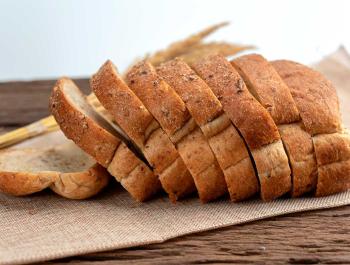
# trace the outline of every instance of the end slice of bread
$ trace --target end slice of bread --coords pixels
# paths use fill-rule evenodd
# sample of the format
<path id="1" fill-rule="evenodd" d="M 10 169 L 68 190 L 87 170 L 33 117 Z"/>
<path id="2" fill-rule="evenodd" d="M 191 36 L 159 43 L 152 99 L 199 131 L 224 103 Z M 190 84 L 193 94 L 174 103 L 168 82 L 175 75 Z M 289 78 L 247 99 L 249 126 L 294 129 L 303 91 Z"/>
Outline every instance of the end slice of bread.
<path id="1" fill-rule="evenodd" d="M 75 84 L 73 81 L 67 78 L 59 79 L 53 89 L 50 99 L 50 108 L 52 113 L 61 129 L 67 137 L 72 140 L 81 148 L 95 159 L 100 164 L 105 167 L 108 167 L 113 157 L 115 152 L 121 141 L 112 126 L 99 115 L 88 103 L 85 96 Z"/>
<path id="2" fill-rule="evenodd" d="M 290 89 L 301 116 L 302 121 L 306 129 L 312 136 L 318 170 L 318 174 L 316 192 L 316 196 L 325 196 L 349 189 L 350 185 L 350 172 L 348 152 L 349 152 L 349 146 L 347 133 L 343 131 L 337 94 L 334 86 L 320 73 L 306 66 L 292 61 L 284 60 L 280 60 L 271 62 L 276 70 Z"/>
<path id="3" fill-rule="evenodd" d="M 28 195 L 49 188 L 61 196 L 72 199 L 86 199 L 96 194 L 104 188 L 108 183 L 109 175 L 105 168 L 95 163 L 93 159 L 82 151 L 72 143 L 68 143 L 63 145 L 52 148 L 30 148 L 10 150 L 5 150 L 0 153 L 0 191 L 11 195 L 20 196 Z"/>

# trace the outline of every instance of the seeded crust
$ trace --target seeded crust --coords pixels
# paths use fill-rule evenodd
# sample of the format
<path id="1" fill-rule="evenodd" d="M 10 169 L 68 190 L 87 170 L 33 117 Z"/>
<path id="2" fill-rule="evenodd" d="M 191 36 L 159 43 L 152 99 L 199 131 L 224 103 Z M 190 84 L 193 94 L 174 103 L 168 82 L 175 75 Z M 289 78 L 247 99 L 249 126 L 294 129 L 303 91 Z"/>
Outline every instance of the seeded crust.
<path id="1" fill-rule="evenodd" d="M 207 83 L 221 103 L 225 112 L 239 131 L 245 140 L 253 157 L 260 181 L 261 191 L 261 196 L 263 200 L 272 200 L 282 195 L 291 189 L 290 171 L 289 167 L 281 166 L 288 164 L 288 159 L 283 149 L 283 147 L 277 127 L 270 115 L 265 109 L 249 92 L 243 80 L 229 62 L 222 55 L 212 55 L 194 64 L 193 68 L 202 79 Z"/>
<path id="2" fill-rule="evenodd" d="M 299 113 L 295 103 L 288 87 L 284 82 L 270 63 L 265 58 L 258 54 L 249 54 L 237 58 L 231 62 L 231 63 L 243 79 L 248 89 L 251 93 L 265 108 L 270 114 L 276 124 L 289 124 L 300 120 Z"/>
<path id="3" fill-rule="evenodd" d="M 312 135 L 323 133 L 332 133 L 340 131 L 341 123 L 338 98 L 334 86 L 322 75 L 318 72 L 308 67 L 298 63 L 286 60 L 280 60 L 271 62 L 273 66 L 286 84 L 288 85 L 301 117 L 307 131 Z"/>
<path id="4" fill-rule="evenodd" d="M 232 201 L 240 201 L 248 198 L 258 192 L 259 186 L 249 155 L 243 140 L 226 115 L 223 111 L 221 103 L 215 96 L 206 83 L 181 59 L 176 59 L 163 64 L 157 68 L 157 73 L 172 87 L 185 103 L 188 110 L 207 138 L 210 146 L 217 159 L 220 166 L 224 173 L 230 196 Z"/>
<path id="5" fill-rule="evenodd" d="M 70 96 L 66 91 L 74 91 L 81 94 L 79 95 L 84 98 L 85 97 L 71 80 L 67 78 L 59 79 L 53 89 L 50 99 L 50 106 L 51 112 L 55 118 L 61 129 L 67 137 L 72 140 L 87 153 L 96 159 L 98 163 L 107 168 L 114 155 L 114 152 L 121 142 L 118 138 L 113 135 L 111 131 L 105 129 L 97 124 L 93 119 L 86 115 L 76 107 Z"/>
<path id="6" fill-rule="evenodd" d="M 166 83 L 157 73 L 151 64 L 144 60 L 133 67 L 127 74 L 127 81 L 130 87 L 145 105 L 162 127 L 176 147 L 185 164 L 193 176 L 195 184 L 202 202 L 207 202 L 218 198 L 227 192 L 227 188 L 223 174 L 206 138 L 188 111 L 185 104 L 173 88 Z"/>
<path id="7" fill-rule="evenodd" d="M 93 157 L 96 161 L 109 170 L 112 174 L 136 200 L 141 201 L 148 199 L 159 190 L 159 186 L 153 183 L 157 183 L 157 178 L 149 168 L 129 150 L 128 156 L 113 159 L 113 157 L 126 148 L 125 144 L 120 140 L 111 127 L 94 112 L 87 102 L 85 97 L 76 85 L 70 79 L 64 78 L 57 82 L 53 90 L 50 100 L 50 105 L 51 111 L 61 129 L 66 136 L 77 144 L 80 148 Z M 135 188 L 135 184 L 131 185 L 127 180 L 122 180 L 129 175 L 116 175 L 116 172 L 125 172 L 129 162 L 132 163 L 134 171 L 133 174 L 144 178 L 144 182 L 149 182 L 153 189 Z"/>
<path id="8" fill-rule="evenodd" d="M 306 129 L 312 136 L 314 148 L 318 169 L 318 175 L 316 191 L 316 196 L 324 196 L 340 192 L 349 189 L 350 185 L 349 147 L 348 135 L 342 131 L 338 100 L 335 89 L 332 84 L 319 73 L 303 65 L 290 61 L 281 60 L 272 62 L 272 64 L 291 90 L 292 95 L 300 112 L 301 117 Z"/>
<path id="9" fill-rule="evenodd" d="M 118 125 L 122 128 L 144 155 L 153 168 L 155 173 L 159 175 L 159 178 L 165 191 L 169 194 L 170 199 L 174 202 L 178 199 L 183 197 L 195 191 L 193 179 L 169 138 L 140 100 L 122 79 L 118 73 L 116 68 L 111 61 L 107 61 L 92 78 L 90 83 L 95 94 L 103 105 L 113 116 Z M 150 188 L 145 186 L 144 189 Z M 116 169 L 110 169 L 115 171 Z"/>
<path id="10" fill-rule="evenodd" d="M 161 190 L 161 186 L 158 177 L 145 163 L 141 162 L 129 148 L 124 144 L 120 144 L 114 156 L 112 161 L 108 167 L 108 172 L 116 178 L 120 182 L 123 187 L 125 187 L 135 200 L 142 202 L 147 200 L 153 197 L 157 192 Z"/>
<path id="11" fill-rule="evenodd" d="M 291 196 L 297 197 L 316 188 L 317 178 L 317 167 L 314 155 L 311 135 L 305 131 L 299 123 L 301 121 L 298 110 L 288 87 L 283 81 L 274 68 L 265 58 L 257 54 L 250 54 L 239 57 L 231 62 L 243 79 L 250 91 L 254 96 L 269 112 L 278 127 L 281 137 L 288 155 L 289 161 L 292 171 L 292 187 Z M 283 126 L 284 123 L 288 126 Z"/>
<path id="12" fill-rule="evenodd" d="M 66 198 L 73 199 L 85 199 L 93 196 L 103 189 L 108 183 L 109 175 L 105 169 L 100 165 L 91 163 L 82 156 L 80 163 L 85 168 L 68 166 L 71 162 L 66 157 L 60 156 L 59 150 L 55 156 L 49 155 L 56 151 L 50 149 L 47 150 L 27 148 L 18 150 L 5 150 L 0 153 L 0 191 L 15 196 L 23 196 L 35 193 L 48 188 L 52 189 L 56 193 Z M 33 169 L 32 162 L 37 163 L 40 159 L 41 168 L 38 170 Z M 75 154 L 75 150 L 69 147 L 69 151 Z M 52 161 L 52 159 L 58 159 L 60 162 Z M 63 147 L 59 146 L 53 149 L 60 149 Z M 67 167 L 73 172 L 67 172 Z M 58 166 L 51 166 L 57 162 Z M 19 172 L 18 168 L 25 169 Z M 60 169 L 63 171 L 56 171 Z"/>

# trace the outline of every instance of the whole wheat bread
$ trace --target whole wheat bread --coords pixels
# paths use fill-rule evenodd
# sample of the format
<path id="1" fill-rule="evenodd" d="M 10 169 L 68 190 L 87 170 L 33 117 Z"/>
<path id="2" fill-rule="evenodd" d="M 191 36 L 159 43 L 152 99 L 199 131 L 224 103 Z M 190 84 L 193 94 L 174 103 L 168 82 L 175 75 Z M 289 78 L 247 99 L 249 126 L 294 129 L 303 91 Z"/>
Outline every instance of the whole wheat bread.
<path id="1" fill-rule="evenodd" d="M 181 59 L 175 59 L 157 67 L 157 73 L 172 87 L 185 103 L 188 110 L 207 138 L 210 146 L 213 151 L 224 174 L 231 200 L 236 201 L 240 201 L 250 197 L 258 192 L 259 187 L 252 163 L 243 140 L 226 115 L 223 110 L 220 102 L 215 96 L 206 83 Z"/>
<path id="2" fill-rule="evenodd" d="M 104 188 L 108 183 L 109 175 L 105 168 L 95 163 L 93 159 L 82 151 L 72 143 L 69 143 L 51 148 L 30 148 L 7 150 L 0 151 L 0 191 L 11 195 L 20 196 L 26 195 L 41 191 L 47 188 L 51 189 L 56 193 L 64 197 L 72 199 L 86 199 L 96 194 Z"/>
<path id="3" fill-rule="evenodd" d="M 287 153 L 292 171 L 292 189 L 291 193 L 293 197 L 300 196 L 309 191 L 315 190 L 317 181 L 317 168 L 315 156 L 313 151 L 313 147 L 311 135 L 303 129 L 300 123 L 301 119 L 296 105 L 289 89 L 273 67 L 263 56 L 256 54 L 249 54 L 237 58 L 231 62 L 243 79 L 252 95 L 263 105 L 270 114 L 278 128 Z"/>
<path id="4" fill-rule="evenodd" d="M 74 82 L 67 78 L 62 78 L 56 84 L 52 92 L 50 99 L 50 105 L 51 111 L 61 129 L 66 136 L 73 141 L 83 150 L 94 158 L 99 163 L 108 169 L 108 170 L 136 200 L 141 201 L 148 199 L 158 191 L 160 187 L 158 179 L 147 165 L 130 150 L 120 138 L 128 138 L 120 135 L 121 130 L 119 128 L 119 133 L 106 121 L 89 105 L 84 95 L 74 83 Z"/>
<path id="5" fill-rule="evenodd" d="M 172 87 L 163 80 L 157 73 L 154 67 L 148 61 L 141 61 L 129 70 L 127 76 L 127 81 L 130 87 L 145 105 L 162 127 L 176 147 L 185 164 L 193 176 L 196 187 L 200 198 L 202 202 L 207 202 L 218 198 L 227 192 L 227 187 L 225 182 L 223 173 L 210 147 L 206 138 L 188 111 L 185 104 Z"/>
<path id="6" fill-rule="evenodd" d="M 272 200 L 288 192 L 291 188 L 291 180 L 290 176 L 291 172 L 288 163 L 288 159 L 283 147 L 277 127 L 273 120 L 267 111 L 249 92 L 243 80 L 230 63 L 222 55 L 212 55 L 194 64 L 193 67 L 199 76 L 207 83 L 221 103 L 224 110 L 233 123 L 240 132 L 247 144 L 254 160 L 260 182 L 262 200 Z"/>
<path id="7" fill-rule="evenodd" d="M 114 119 L 141 151 L 159 176 L 160 181 L 164 189 L 169 194 L 170 200 L 175 201 L 195 191 L 193 179 L 174 146 L 159 124 L 153 117 L 140 100 L 126 84 L 111 61 L 107 61 L 92 78 L 90 83 L 95 94 L 107 110 L 112 114 Z"/>
<path id="8" fill-rule="evenodd" d="M 313 141 L 316 152 L 316 156 L 318 167 L 318 178 L 316 196 L 324 196 L 344 191 L 350 189 L 350 135 L 344 131 L 340 133 L 320 134 L 313 137 Z"/>
<path id="9" fill-rule="evenodd" d="M 316 196 L 325 196 L 349 189 L 350 180 L 349 139 L 348 134 L 342 130 L 338 98 L 334 86 L 322 75 L 318 72 L 308 67 L 298 63 L 286 60 L 272 61 L 272 64 L 289 88 L 298 108 L 303 123 L 306 129 L 312 136 L 318 169 L 318 175 L 316 192 Z"/>

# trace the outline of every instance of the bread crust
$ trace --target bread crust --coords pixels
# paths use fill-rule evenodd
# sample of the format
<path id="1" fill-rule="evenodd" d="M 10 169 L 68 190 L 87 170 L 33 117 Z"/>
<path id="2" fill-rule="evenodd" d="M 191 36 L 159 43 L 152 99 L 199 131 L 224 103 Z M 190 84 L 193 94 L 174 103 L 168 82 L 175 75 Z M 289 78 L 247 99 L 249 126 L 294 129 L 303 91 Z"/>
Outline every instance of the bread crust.
<path id="1" fill-rule="evenodd" d="M 221 103 L 215 96 L 206 83 L 181 59 L 174 59 L 157 67 L 157 73 L 171 86 L 184 102 L 190 113 L 208 140 L 210 146 L 220 166 L 223 171 L 230 195 L 231 200 L 236 201 L 240 201 L 249 198 L 258 192 L 259 187 L 256 175 L 247 150 L 243 141 L 231 122 L 223 111 Z"/>
<path id="2" fill-rule="evenodd" d="M 196 63 L 192 67 L 203 80 L 207 83 L 221 103 L 226 113 L 241 133 L 246 142 L 251 149 L 258 148 L 271 143 L 280 139 L 277 127 L 269 114 L 249 92 L 243 80 L 228 61 L 222 55 L 212 55 Z"/>
<path id="3" fill-rule="evenodd" d="M 93 90 L 100 101 L 104 106 L 113 116 L 116 121 L 141 151 L 154 169 L 154 172 L 159 175 L 159 179 L 164 189 L 169 195 L 170 199 L 174 201 L 191 193 L 195 190 L 193 179 L 179 155 L 173 144 L 158 123 L 144 105 L 141 101 L 122 79 L 111 61 L 107 61 L 92 78 L 90 83 Z M 111 166 L 111 170 L 116 166 Z M 150 187 L 144 187 L 146 190 Z"/>
<path id="4" fill-rule="evenodd" d="M 261 195 L 264 200 L 272 200 L 282 195 L 291 189 L 290 170 L 288 163 L 288 159 L 283 149 L 278 130 L 276 125 L 270 115 L 250 93 L 247 88 L 243 80 L 229 62 L 222 55 L 212 55 L 196 63 L 192 66 L 199 76 L 207 83 L 221 103 L 225 112 L 239 131 L 245 140 L 254 159 L 260 182 L 261 190 Z"/>
<path id="5" fill-rule="evenodd" d="M 36 172 L 31 172 L 30 169 L 31 165 L 23 165 L 23 167 L 28 167 L 28 171 L 24 171 L 11 170 L 7 168 L 2 168 L 3 165 L 0 161 L 0 191 L 15 196 L 23 196 L 35 193 L 43 190 L 49 188 L 58 194 L 66 198 L 73 199 L 85 199 L 93 196 L 103 189 L 108 183 L 110 177 L 106 170 L 102 166 L 95 164 L 82 171 L 78 170 L 75 172 L 60 172 L 50 167 L 50 163 L 44 161 L 47 165 L 47 170 L 43 170 Z M 53 159 L 45 156 L 47 151 L 46 149 L 20 149 L 18 150 L 6 150 L 1 152 L 0 156 L 5 156 L 5 163 L 9 163 L 11 159 L 17 158 L 19 159 L 26 155 L 26 159 L 32 157 L 35 153 L 35 159 L 39 159 L 41 157 L 48 159 Z"/>
<path id="6" fill-rule="evenodd" d="M 271 63 L 283 80 L 288 86 L 299 111 L 303 122 L 307 131 L 312 135 L 323 133 L 332 133 L 340 131 L 341 123 L 338 98 L 334 86 L 322 75 L 318 72 L 308 67 L 298 63 L 286 60 L 279 60 L 271 62 Z"/>
<path id="7" fill-rule="evenodd" d="M 51 185 L 52 179 L 56 179 L 58 176 L 58 172 L 46 172 L 38 173 L 22 172 L 0 171 L 0 188 L 1 192 L 12 195 L 17 196 L 22 196 L 27 195 L 41 191 L 47 188 Z"/>
<path id="8" fill-rule="evenodd" d="M 125 144 L 121 144 L 118 148 L 114 156 L 112 161 L 107 169 L 110 174 L 114 176 L 121 184 L 131 195 L 136 201 L 142 202 L 147 200 L 153 197 L 161 188 L 159 180 L 157 175 L 140 160 L 134 154 Z"/>
<path id="9" fill-rule="evenodd" d="M 59 178 L 50 185 L 50 189 L 51 189 L 56 193 L 64 197 L 71 199 L 85 199 L 93 196 L 100 192 L 103 188 L 107 186 L 110 176 L 106 170 L 100 164 L 96 164 L 84 172 L 68 173 L 60 173 Z"/>
<path id="10" fill-rule="evenodd" d="M 318 165 L 318 180 L 316 192 L 316 196 L 325 196 L 344 191 L 350 189 L 350 138 L 349 134 L 342 132 L 343 133 L 323 134 L 317 135 L 313 137 L 313 141 Z"/>
<path id="11" fill-rule="evenodd" d="M 80 90 L 77 88 L 71 80 L 65 78 L 58 81 L 53 90 L 50 100 L 50 105 L 51 111 L 55 118 L 61 129 L 68 138 L 73 140 L 79 147 L 89 154 L 99 163 L 110 171 L 114 176 L 136 200 L 141 201 L 148 199 L 159 190 L 159 185 L 154 185 L 150 188 L 145 189 L 135 186 L 142 185 L 147 182 L 154 184 L 155 178 L 151 169 L 147 166 L 133 153 L 130 150 L 125 157 L 118 156 L 118 159 L 113 159 L 117 151 L 128 149 L 124 143 L 114 135 L 76 107 L 64 90 L 64 86 L 71 86 L 81 94 Z M 126 175 L 117 175 L 118 171 L 111 170 L 111 168 L 125 167 L 129 163 L 138 164 L 138 169 L 133 172 L 133 176 L 137 176 L 138 180 L 142 177 L 143 181 L 139 183 L 131 183 L 125 179 Z M 139 170 L 145 172 L 140 174 Z"/>
<path id="12" fill-rule="evenodd" d="M 223 195 L 227 192 L 227 188 L 222 170 L 220 168 L 207 140 L 200 129 L 192 119 L 190 114 L 187 109 L 185 104 L 175 90 L 158 75 L 155 68 L 149 62 L 143 61 L 134 66 L 127 74 L 127 81 L 130 87 L 134 92 L 143 102 L 147 108 L 158 121 L 171 140 L 176 145 L 177 149 L 185 164 L 193 176 L 201 201 L 206 202 L 213 200 Z"/>
<path id="13" fill-rule="evenodd" d="M 293 186 L 291 195 L 294 197 L 298 197 L 308 192 L 314 191 L 316 187 L 317 181 L 317 166 L 312 139 L 311 135 L 307 132 L 301 122 L 297 123 L 293 123 L 278 126 L 284 145 L 288 155 L 293 175 Z"/>
<path id="14" fill-rule="evenodd" d="M 247 55 L 241 56 L 231 61 L 231 63 L 235 68 L 243 79 L 252 95 L 261 103 L 270 114 L 277 125 L 291 123 L 300 120 L 299 113 L 289 89 L 273 67 L 265 58 L 258 54 L 249 54 Z"/>
<path id="15" fill-rule="evenodd" d="M 70 199 L 86 199 L 95 195 L 103 189 L 108 183 L 109 175 L 102 166 L 97 164 L 84 172 L 67 173 L 51 172 L 40 172 L 36 173 L 22 172 L 0 172 L 0 191 L 14 196 L 23 196 L 32 194 L 43 190 L 49 188 L 63 197 Z"/>
<path id="16" fill-rule="evenodd" d="M 146 140 L 146 136 L 145 132 L 149 125 L 154 120 L 152 116 L 135 95 L 127 86 L 118 73 L 114 64 L 109 60 L 102 65 L 97 73 L 93 75 L 90 81 L 90 85 L 93 91 L 99 100 L 103 105 L 112 115 L 119 125 L 138 146 L 143 146 Z"/>
<path id="17" fill-rule="evenodd" d="M 223 113 L 222 107 L 220 102 L 202 79 L 182 60 L 177 58 L 162 64 L 156 68 L 157 72 L 176 92 L 185 104 L 191 115 L 195 120 L 201 126 L 211 121 Z"/>
<path id="18" fill-rule="evenodd" d="M 121 141 L 109 132 L 100 126 L 93 120 L 75 107 L 73 102 L 67 96 L 64 91 L 65 87 L 71 87 L 74 89 L 78 90 L 75 84 L 69 78 L 63 78 L 58 80 L 54 87 L 51 95 L 49 104 L 52 115 L 54 116 L 61 129 L 68 138 L 72 140 L 81 148 L 95 159 L 100 164 L 107 168 L 114 155 L 115 150 L 120 145 Z"/>

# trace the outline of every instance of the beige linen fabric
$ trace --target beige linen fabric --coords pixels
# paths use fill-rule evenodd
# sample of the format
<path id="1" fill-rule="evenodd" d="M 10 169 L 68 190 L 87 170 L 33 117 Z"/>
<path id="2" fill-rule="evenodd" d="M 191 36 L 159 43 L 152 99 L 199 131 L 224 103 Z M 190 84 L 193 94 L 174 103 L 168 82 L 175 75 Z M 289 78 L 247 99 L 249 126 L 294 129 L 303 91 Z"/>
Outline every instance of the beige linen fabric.
<path id="1" fill-rule="evenodd" d="M 0 264 L 11 264 L 28 263 L 99 251 L 135 246 L 159 242 L 186 234 L 228 226 L 279 215 L 296 212 L 335 207 L 350 204 L 350 191 L 332 196 L 321 198 L 302 198 L 294 199 L 286 198 L 267 203 L 257 200 L 240 203 L 230 203 L 228 199 L 202 205 L 197 198 L 180 201 L 175 205 L 170 203 L 165 195 L 146 203 L 136 203 L 116 182 L 103 193 L 92 199 L 84 201 L 73 201 L 62 198 L 48 191 L 22 198 L 18 198 L 0 194 Z M 343 119 L 347 127 L 350 127 L 349 103 L 346 107 L 345 102 L 350 103 L 350 60 L 347 54 L 342 48 L 315 66 L 334 82 L 337 87 L 342 106 Z M 27 141 L 12 148 L 18 148 L 43 145 L 47 147 L 48 142 L 57 144 L 67 141 L 59 131 Z"/>

